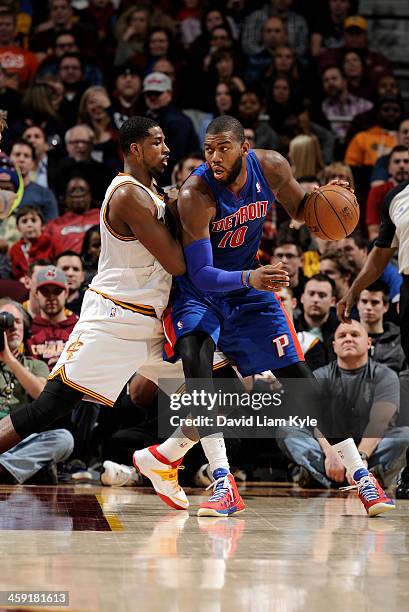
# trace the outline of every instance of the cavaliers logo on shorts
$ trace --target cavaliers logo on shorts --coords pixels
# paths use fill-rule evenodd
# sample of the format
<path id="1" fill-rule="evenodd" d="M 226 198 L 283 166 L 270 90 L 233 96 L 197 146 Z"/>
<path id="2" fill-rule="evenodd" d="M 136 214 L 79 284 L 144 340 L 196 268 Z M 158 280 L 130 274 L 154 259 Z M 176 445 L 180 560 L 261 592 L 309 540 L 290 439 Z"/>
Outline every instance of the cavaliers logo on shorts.
<path id="1" fill-rule="evenodd" d="M 69 344 L 66 348 L 66 359 L 67 361 L 71 359 L 72 359 L 75 354 L 84 344 L 84 343 L 79 340 L 80 336 L 78 336 L 78 338 Z"/>

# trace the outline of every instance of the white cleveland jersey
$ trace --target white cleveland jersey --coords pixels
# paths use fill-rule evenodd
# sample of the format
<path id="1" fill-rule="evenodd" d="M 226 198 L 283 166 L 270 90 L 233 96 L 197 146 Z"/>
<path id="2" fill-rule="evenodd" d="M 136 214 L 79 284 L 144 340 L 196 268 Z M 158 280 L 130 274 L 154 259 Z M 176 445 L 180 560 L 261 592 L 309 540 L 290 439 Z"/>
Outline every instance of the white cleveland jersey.
<path id="1" fill-rule="evenodd" d="M 114 178 L 107 190 L 101 209 L 100 220 L 101 242 L 101 250 L 98 267 L 98 272 L 91 282 L 90 288 L 115 301 L 154 309 L 156 315 L 159 319 L 168 303 L 172 277 L 146 248 L 136 238 L 119 235 L 109 224 L 107 210 L 110 200 L 116 189 L 123 185 L 133 184 L 145 190 L 149 194 L 156 207 L 158 220 L 164 220 L 165 210 L 165 205 L 158 195 L 128 174 L 121 173 Z"/>

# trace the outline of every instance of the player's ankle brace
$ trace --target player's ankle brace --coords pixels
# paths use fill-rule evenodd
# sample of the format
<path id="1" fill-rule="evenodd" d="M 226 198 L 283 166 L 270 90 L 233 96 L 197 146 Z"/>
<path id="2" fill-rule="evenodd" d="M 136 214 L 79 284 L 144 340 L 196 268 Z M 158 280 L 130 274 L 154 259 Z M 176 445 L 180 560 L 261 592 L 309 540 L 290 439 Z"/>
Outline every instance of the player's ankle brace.
<path id="1" fill-rule="evenodd" d="M 83 393 L 67 386 L 58 378 L 48 381 L 43 391 L 39 397 L 31 403 L 23 405 L 11 413 L 10 418 L 17 433 L 22 439 L 33 433 L 39 432 L 54 422 L 70 413 L 82 399 Z"/>

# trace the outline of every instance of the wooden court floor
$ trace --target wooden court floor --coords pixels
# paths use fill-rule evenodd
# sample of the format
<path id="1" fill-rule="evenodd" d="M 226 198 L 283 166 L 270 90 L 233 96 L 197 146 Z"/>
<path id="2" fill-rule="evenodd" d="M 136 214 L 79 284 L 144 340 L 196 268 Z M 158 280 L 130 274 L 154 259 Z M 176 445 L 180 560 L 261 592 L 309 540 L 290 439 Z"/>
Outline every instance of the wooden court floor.
<path id="1" fill-rule="evenodd" d="M 246 485 L 241 491 L 248 509 L 236 518 L 197 518 L 195 512 L 204 492 L 199 489 L 190 490 L 191 507 L 188 511 L 171 511 L 150 489 L 101 487 L 86 485 L 50 487 L 18 486 L 0 486 L 0 591 L 69 591 L 69 607 L 0 606 L 0 610 L 70 610 L 78 612 L 209 612 L 238 611 L 255 612 L 342 611 L 383 612 L 409 610 L 409 501 L 399 501 L 395 512 L 368 520 L 355 493 L 304 491 L 290 485 Z"/>

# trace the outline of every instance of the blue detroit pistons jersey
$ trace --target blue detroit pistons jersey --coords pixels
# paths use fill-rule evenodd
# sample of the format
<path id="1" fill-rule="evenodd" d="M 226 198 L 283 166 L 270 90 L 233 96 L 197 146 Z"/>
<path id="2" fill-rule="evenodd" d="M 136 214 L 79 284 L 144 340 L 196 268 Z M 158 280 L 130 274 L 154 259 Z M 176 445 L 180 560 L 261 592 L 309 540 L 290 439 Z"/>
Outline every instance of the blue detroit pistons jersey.
<path id="1" fill-rule="evenodd" d="M 216 204 L 216 215 L 209 228 L 213 254 L 213 266 L 229 271 L 251 269 L 254 265 L 262 233 L 262 228 L 267 214 L 275 198 L 273 193 L 267 182 L 261 165 L 254 152 L 251 149 L 246 158 L 247 174 L 247 180 L 240 193 L 236 194 L 216 181 L 207 163 L 201 165 L 191 174 L 199 176 L 208 184 L 214 196 Z"/>

